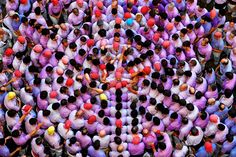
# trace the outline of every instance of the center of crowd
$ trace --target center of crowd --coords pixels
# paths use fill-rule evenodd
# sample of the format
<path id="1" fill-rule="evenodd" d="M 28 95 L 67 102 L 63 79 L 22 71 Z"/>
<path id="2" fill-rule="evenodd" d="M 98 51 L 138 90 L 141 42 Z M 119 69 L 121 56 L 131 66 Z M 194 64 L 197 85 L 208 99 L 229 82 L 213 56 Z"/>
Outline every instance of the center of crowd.
<path id="1" fill-rule="evenodd" d="M 75 0 L 6 0 L 6 15 L 3 19 L 0 29 L 0 52 L 1 56 L 0 91 L 0 156 L 6 157 L 10 156 L 59 157 L 64 156 L 75 157 L 127 157 L 131 156 L 140 157 L 176 157 L 195 156 L 199 157 L 236 156 L 236 111 L 235 107 L 236 65 L 236 24 L 226 16 L 227 6 L 223 4 L 218 4 L 210 9 L 196 0 L 103 0 Z"/>

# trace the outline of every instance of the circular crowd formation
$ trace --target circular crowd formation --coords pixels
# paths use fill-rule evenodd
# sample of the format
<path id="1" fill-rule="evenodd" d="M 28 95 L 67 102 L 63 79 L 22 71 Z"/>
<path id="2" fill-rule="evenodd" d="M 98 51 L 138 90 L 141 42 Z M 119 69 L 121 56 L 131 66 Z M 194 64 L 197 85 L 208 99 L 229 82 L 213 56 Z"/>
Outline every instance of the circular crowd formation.
<path id="1" fill-rule="evenodd" d="M 196 0 L 28 0 L 6 0 L 6 4 L 2 0 L 0 38 L 0 156 L 5 157 L 11 156 L 58 157 L 62 156 L 77 157 L 125 157 L 134 156 L 176 157 L 195 156 L 199 157 L 220 156 L 236 157 L 236 87 L 236 47 L 235 0 L 210 0 L 206 1 Z"/>

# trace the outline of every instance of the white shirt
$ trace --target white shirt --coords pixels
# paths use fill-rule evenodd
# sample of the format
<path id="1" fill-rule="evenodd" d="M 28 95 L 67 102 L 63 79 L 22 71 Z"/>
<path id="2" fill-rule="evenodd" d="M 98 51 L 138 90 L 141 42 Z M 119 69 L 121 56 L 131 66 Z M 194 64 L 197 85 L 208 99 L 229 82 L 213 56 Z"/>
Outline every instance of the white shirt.
<path id="1" fill-rule="evenodd" d="M 218 119 L 218 123 L 214 124 L 216 123 L 209 122 L 207 126 L 206 127 L 204 134 L 206 136 L 210 136 L 214 134 L 215 134 L 218 129 L 217 130 L 217 126 L 219 122 L 219 121 Z"/>
<path id="2" fill-rule="evenodd" d="M 173 157 L 185 157 L 185 155 L 186 155 L 188 151 L 188 147 L 184 145 L 182 149 L 180 150 L 175 149 L 173 153 Z"/>
<path id="3" fill-rule="evenodd" d="M 197 118 L 199 111 L 199 110 L 196 105 L 192 105 L 194 106 L 194 110 L 190 112 L 189 113 L 187 116 L 188 119 L 192 121 L 193 121 Z"/>
<path id="4" fill-rule="evenodd" d="M 110 141 L 110 135 L 105 135 L 104 137 L 96 136 L 93 137 L 93 142 L 96 142 L 94 141 L 99 140 L 100 142 L 100 147 L 103 148 L 108 148 Z"/>
<path id="5" fill-rule="evenodd" d="M 77 110 L 74 110 L 70 113 L 69 118 L 69 119 L 72 123 L 71 127 L 74 129 L 79 129 L 83 127 L 85 123 L 83 118 L 77 118 L 76 116 Z"/>
<path id="6" fill-rule="evenodd" d="M 203 132 L 201 128 L 197 126 L 195 127 L 197 128 L 199 133 L 198 134 L 197 136 L 188 135 L 187 137 L 186 144 L 186 145 L 190 146 L 194 146 L 198 145 L 201 141 L 203 137 Z"/>
<path id="7" fill-rule="evenodd" d="M 36 142 L 36 138 L 33 138 L 32 142 L 31 140 L 31 145 L 32 151 L 38 155 L 40 157 L 46 157 L 46 154 L 44 152 L 44 148 L 43 144 L 37 145 Z"/>
<path id="8" fill-rule="evenodd" d="M 72 130 L 70 128 L 69 131 L 66 129 L 64 127 L 65 124 L 63 123 L 59 123 L 58 126 L 57 130 L 60 135 L 65 139 L 68 139 L 74 136 L 74 134 Z"/>

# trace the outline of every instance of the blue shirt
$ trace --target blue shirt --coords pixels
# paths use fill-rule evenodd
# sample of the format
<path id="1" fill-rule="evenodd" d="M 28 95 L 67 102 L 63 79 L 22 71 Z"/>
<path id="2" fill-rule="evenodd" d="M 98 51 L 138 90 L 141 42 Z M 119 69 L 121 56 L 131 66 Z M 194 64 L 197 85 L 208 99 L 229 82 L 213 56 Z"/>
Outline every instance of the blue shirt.
<path id="1" fill-rule="evenodd" d="M 10 156 L 10 152 L 8 148 L 8 146 L 7 148 L 4 144 L 4 146 L 0 146 L 0 156 L 3 157 L 9 157 Z"/>
<path id="2" fill-rule="evenodd" d="M 236 147 L 233 149 L 232 150 L 230 153 L 230 157 L 235 157 L 236 155 Z"/>
<path id="3" fill-rule="evenodd" d="M 232 142 L 225 141 L 222 146 L 221 151 L 224 153 L 229 153 L 236 144 L 236 138 L 234 135 L 234 138 Z"/>
<path id="4" fill-rule="evenodd" d="M 214 155 L 212 154 L 210 154 L 206 152 L 205 147 L 206 146 L 201 146 L 203 147 L 200 147 L 196 154 L 196 157 L 210 157 Z M 216 144 L 212 144 L 213 149 L 213 153 L 216 149 Z"/>
<path id="5" fill-rule="evenodd" d="M 7 92 L 0 94 L 0 103 L 3 104 L 4 103 L 4 99 L 7 94 Z"/>
<path id="6" fill-rule="evenodd" d="M 218 111 L 214 113 L 214 114 L 218 115 L 221 120 L 224 120 L 227 116 L 229 108 L 228 110 L 227 106 L 223 111 L 218 110 Z"/>
<path id="7" fill-rule="evenodd" d="M 106 155 L 104 151 L 102 150 L 95 150 L 93 146 L 90 146 L 88 149 L 88 154 L 92 157 L 106 157 Z"/>
<path id="8" fill-rule="evenodd" d="M 214 105 L 209 105 L 206 109 L 206 113 L 207 111 L 210 115 L 211 114 L 217 111 L 219 106 L 219 103 L 216 102 Z"/>
<path id="9" fill-rule="evenodd" d="M 209 22 L 207 22 L 203 24 L 204 29 L 206 34 L 209 33 L 212 27 L 212 24 Z"/>
<path id="10" fill-rule="evenodd" d="M 18 30 L 20 25 L 21 25 L 21 21 L 22 17 L 25 17 L 23 15 L 19 15 L 19 21 L 17 22 L 14 20 L 13 19 L 11 24 L 14 31 L 17 31 Z"/>
<path id="11" fill-rule="evenodd" d="M 212 48 L 220 50 L 223 50 L 224 48 L 224 42 L 222 38 L 217 40 L 214 38 L 214 32 L 213 34 L 211 44 Z"/>
<path id="12" fill-rule="evenodd" d="M 177 3 L 176 0 L 174 0 L 174 3 L 177 9 L 182 11 L 185 10 L 186 6 L 185 3 L 186 5 L 185 0 L 181 0 L 183 1 L 181 3 Z"/>

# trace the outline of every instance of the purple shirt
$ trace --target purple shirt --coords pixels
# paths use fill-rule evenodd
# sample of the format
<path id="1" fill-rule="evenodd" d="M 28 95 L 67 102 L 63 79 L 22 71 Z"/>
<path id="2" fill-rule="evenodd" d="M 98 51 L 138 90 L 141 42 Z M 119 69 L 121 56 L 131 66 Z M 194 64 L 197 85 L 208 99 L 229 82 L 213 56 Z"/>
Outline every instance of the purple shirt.
<path id="1" fill-rule="evenodd" d="M 140 143 L 136 145 L 132 143 L 129 143 L 128 145 L 128 149 L 131 155 L 141 155 L 145 152 L 144 151 L 145 146 L 143 142 L 140 142 Z"/>

